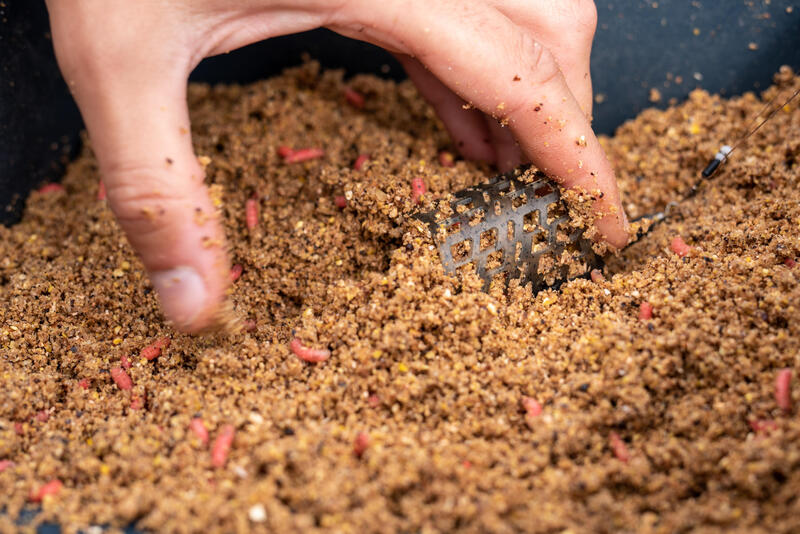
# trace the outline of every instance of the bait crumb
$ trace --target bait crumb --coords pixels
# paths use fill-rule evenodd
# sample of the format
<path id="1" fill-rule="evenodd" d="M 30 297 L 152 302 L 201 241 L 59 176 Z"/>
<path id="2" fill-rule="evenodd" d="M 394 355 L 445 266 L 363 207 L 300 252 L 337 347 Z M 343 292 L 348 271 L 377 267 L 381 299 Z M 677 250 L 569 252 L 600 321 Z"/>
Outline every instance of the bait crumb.
<path id="1" fill-rule="evenodd" d="M 211 453 L 212 465 L 217 468 L 223 467 L 226 463 L 234 438 L 234 427 L 229 424 L 223 426 L 213 444 Z"/>
<path id="2" fill-rule="evenodd" d="M 240 278 L 243 273 L 243 266 L 240 264 L 233 264 L 229 272 L 229 278 L 231 282 L 234 282 Z"/>
<path id="3" fill-rule="evenodd" d="M 323 349 L 315 349 L 304 346 L 299 339 L 296 338 L 291 341 L 290 346 L 291 351 L 299 358 L 304 361 L 314 363 L 318 363 L 327 360 L 330 356 L 330 351 Z"/>
<path id="4" fill-rule="evenodd" d="M 31 490 L 29 497 L 29 501 L 37 503 L 42 501 L 47 497 L 55 497 L 61 490 L 64 484 L 58 479 L 52 480 L 44 484 L 37 488 Z"/>
<path id="5" fill-rule="evenodd" d="M 420 177 L 416 177 L 411 180 L 412 200 L 413 204 L 418 204 L 421 202 L 423 195 L 427 192 L 427 188 L 424 179 Z"/>
<path id="6" fill-rule="evenodd" d="M 304 149 L 293 150 L 284 157 L 284 161 L 289 164 L 294 163 L 299 163 L 323 157 L 325 154 L 324 150 L 320 148 L 302 148 Z"/>
<path id="7" fill-rule="evenodd" d="M 678 257 L 682 258 L 689 254 L 692 250 L 694 248 L 686 244 L 682 237 L 676 235 L 670 242 L 670 248 Z"/>
<path id="8" fill-rule="evenodd" d="M 791 380 L 792 374 L 791 369 L 782 369 L 777 373 L 775 384 L 775 397 L 777 406 L 786 413 L 791 412 L 792 407 L 791 400 Z"/>
<path id="9" fill-rule="evenodd" d="M 775 430 L 777 430 L 778 426 L 776 422 L 771 420 L 750 420 L 749 423 L 750 426 L 753 431 L 758 434 L 767 434 Z"/>
<path id="10" fill-rule="evenodd" d="M 41 186 L 37 191 L 40 194 L 46 194 L 51 193 L 64 192 L 65 190 L 64 186 L 58 183 L 49 183 Z"/>
<path id="11" fill-rule="evenodd" d="M 364 165 L 369 159 L 369 155 L 367 154 L 360 154 L 356 159 L 353 165 L 354 170 L 358 171 L 362 170 L 362 169 Z"/>
<path id="12" fill-rule="evenodd" d="M 639 309 L 639 321 L 645 321 L 651 319 L 653 316 L 653 305 L 648 302 L 641 302 Z"/>
<path id="13" fill-rule="evenodd" d="M 364 432 L 360 432 L 355 436 L 353 447 L 353 451 L 356 457 L 360 458 L 368 448 L 370 443 L 369 435 Z"/>
<path id="14" fill-rule="evenodd" d="M 133 385 L 131 378 L 128 374 L 123 368 L 119 367 L 113 367 L 110 371 L 110 375 L 112 379 L 119 389 L 124 390 L 128 390 L 132 389 Z"/>
<path id="15" fill-rule="evenodd" d="M 364 96 L 352 88 L 350 87 L 345 87 L 343 91 L 346 101 L 356 109 L 363 109 L 365 104 L 365 100 Z"/>
<path id="16" fill-rule="evenodd" d="M 649 92 L 649 101 L 652 103 L 657 103 L 661 101 L 662 97 L 661 92 L 656 88 L 651 88 Z"/>
<path id="17" fill-rule="evenodd" d="M 438 157 L 440 165 L 444 167 L 454 167 L 455 163 L 455 159 L 452 153 L 447 151 L 441 151 Z"/>
<path id="18" fill-rule="evenodd" d="M 343 75 L 309 64 L 270 80 L 243 87 L 189 86 L 193 143 L 202 163 L 235 262 L 246 272 L 231 286 L 227 328 L 201 336 L 181 335 L 164 324 L 152 286 L 105 203 L 95 201 L 99 175 L 90 145 L 69 167 L 60 192 L 30 195 L 22 222 L 0 230 L 0 496 L 0 530 L 8 530 L 48 480 L 64 483 L 60 491 L 43 497 L 40 521 L 56 521 L 69 533 L 100 525 L 160 532 L 317 531 L 358 532 L 799 532 L 796 495 L 800 492 L 800 418 L 785 409 L 797 404 L 798 391 L 783 376 L 800 372 L 800 271 L 785 260 L 800 258 L 800 111 L 778 112 L 709 180 L 639 241 L 606 260 L 603 283 L 580 278 L 535 295 L 516 284 L 482 293 L 478 276 L 446 277 L 431 239 L 413 222 L 412 213 L 432 209 L 455 191 L 483 182 L 493 171 L 484 165 L 461 160 L 453 167 L 442 166 L 438 154 L 453 141 L 412 86 L 360 75 L 347 83 L 367 99 L 362 110 L 345 103 Z M 778 102 L 800 87 L 800 80 L 783 68 L 769 90 L 728 100 L 697 90 L 680 106 L 647 110 L 601 142 L 615 168 L 626 213 L 632 218 L 661 211 L 685 195 L 723 139 L 734 139 L 773 96 Z M 278 147 L 319 147 L 326 156 L 298 164 L 285 164 Z M 565 192 L 575 216 L 590 222 L 594 191 Z M 323 364 L 307 365 L 289 347 L 293 339 L 331 354 Z M 167 337 L 171 347 L 151 362 L 139 356 L 141 349 Z M 256 191 L 259 231 L 248 231 L 244 205 Z M 698 247 L 681 259 L 669 247 L 675 235 Z M 354 457 L 356 435 L 367 428 L 371 444 L 359 460 Z M 657 320 L 638 321 L 641 302 L 655 306 Z M 418 205 L 410 187 L 416 177 L 427 187 Z M 522 397 L 537 399 L 539 409 L 521 406 Z M 357 172 L 353 164 L 362 153 L 371 157 Z"/>
<path id="19" fill-rule="evenodd" d="M 534 399 L 529 397 L 523 397 L 521 400 L 521 404 L 525 412 L 526 423 L 530 426 L 536 425 L 535 419 L 542 414 L 543 409 L 540 403 Z"/>
<path id="20" fill-rule="evenodd" d="M 620 437 L 617 433 L 612 431 L 609 436 L 609 440 L 610 446 L 613 452 L 615 457 L 622 462 L 626 463 L 630 460 L 630 455 L 626 444 Z"/>
<path id="21" fill-rule="evenodd" d="M 248 516 L 250 520 L 255 523 L 264 523 L 267 519 L 267 514 L 265 509 L 263 505 L 258 504 L 251 507 L 248 511 Z"/>
<path id="22" fill-rule="evenodd" d="M 209 440 L 209 434 L 207 429 L 203 421 L 200 417 L 196 417 L 191 420 L 190 427 L 191 431 L 193 432 L 203 445 L 207 444 Z"/>

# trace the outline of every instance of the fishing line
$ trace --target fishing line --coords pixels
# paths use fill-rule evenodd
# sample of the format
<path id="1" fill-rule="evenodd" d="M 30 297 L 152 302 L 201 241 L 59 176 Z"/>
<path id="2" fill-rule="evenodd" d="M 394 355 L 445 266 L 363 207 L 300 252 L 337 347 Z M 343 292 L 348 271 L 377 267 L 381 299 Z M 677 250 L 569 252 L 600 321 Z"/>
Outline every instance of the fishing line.
<path id="1" fill-rule="evenodd" d="M 734 151 L 751 136 L 755 133 L 781 109 L 787 106 L 796 97 L 800 94 L 800 87 L 782 104 L 776 107 L 758 124 L 755 127 L 748 131 L 736 141 L 732 147 L 728 145 L 723 145 L 715 156 L 701 173 L 703 178 L 707 178 L 711 177 L 720 165 L 727 160 Z M 777 93 L 753 119 L 750 123 L 751 126 L 758 118 L 772 103 L 777 97 Z"/>

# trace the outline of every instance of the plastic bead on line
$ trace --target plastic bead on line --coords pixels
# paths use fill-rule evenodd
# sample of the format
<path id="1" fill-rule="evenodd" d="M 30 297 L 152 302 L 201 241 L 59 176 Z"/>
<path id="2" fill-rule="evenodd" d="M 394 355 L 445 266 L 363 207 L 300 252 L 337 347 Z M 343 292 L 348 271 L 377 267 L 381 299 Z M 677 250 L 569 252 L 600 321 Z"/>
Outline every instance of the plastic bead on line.
<path id="1" fill-rule="evenodd" d="M 711 176 L 723 162 L 727 160 L 728 155 L 733 151 L 732 147 L 728 145 L 723 145 L 713 159 L 701 173 L 704 178 L 707 178 Z"/>

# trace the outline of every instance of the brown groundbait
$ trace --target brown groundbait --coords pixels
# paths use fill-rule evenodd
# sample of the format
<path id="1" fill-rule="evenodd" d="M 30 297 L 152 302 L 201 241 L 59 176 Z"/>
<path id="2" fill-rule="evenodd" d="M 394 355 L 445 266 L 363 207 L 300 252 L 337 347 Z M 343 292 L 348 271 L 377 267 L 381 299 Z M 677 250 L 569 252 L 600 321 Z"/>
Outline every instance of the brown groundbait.
<path id="1" fill-rule="evenodd" d="M 190 89 L 193 131 L 198 154 L 211 158 L 206 173 L 219 199 L 235 262 L 245 267 L 230 293 L 237 315 L 250 322 L 250 332 L 201 338 L 178 335 L 163 324 L 152 288 L 104 202 L 96 199 L 98 175 L 90 149 L 69 168 L 63 192 L 35 193 L 22 223 L 0 230 L 0 462 L 1 532 L 8 532 L 30 497 L 43 497 L 43 519 L 58 521 L 69 533 L 91 524 L 128 525 L 165 532 L 330 530 L 340 532 L 668 532 L 687 531 L 796 532 L 800 530 L 800 419 L 785 405 L 800 403 L 800 388 L 775 387 L 780 370 L 800 371 L 800 267 L 791 267 L 800 253 L 800 113 L 795 105 L 780 112 L 670 219 L 607 266 L 604 281 L 577 280 L 533 297 L 522 288 L 482 293 L 478 278 L 446 278 L 430 240 L 412 227 L 412 178 L 424 178 L 423 209 L 443 195 L 480 182 L 492 171 L 463 161 L 444 168 L 437 155 L 450 142 L 439 122 L 411 87 L 359 76 L 349 84 L 366 98 L 361 111 L 345 103 L 341 75 L 308 65 L 266 82 L 244 87 Z M 722 142 L 735 138 L 763 103 L 752 94 L 727 101 L 696 90 L 685 104 L 663 111 L 647 110 L 604 142 L 621 184 L 630 217 L 653 212 L 684 193 Z M 324 157 L 286 164 L 276 150 L 281 146 L 325 149 Z M 309 365 L 289 351 L 295 336 L 305 347 L 331 350 L 328 360 Z M 245 201 L 257 194 L 261 219 L 251 232 L 245 226 Z M 792 92 L 800 81 L 785 69 L 767 94 Z M 172 340 L 153 361 L 139 356 L 141 350 L 167 336 Z M 677 235 L 694 248 L 681 259 L 668 246 Z M 653 306 L 652 320 L 638 320 L 643 301 Z M 115 385 L 122 369 L 133 382 L 128 390 Z M 372 155 L 358 172 L 351 167 L 361 153 Z"/>

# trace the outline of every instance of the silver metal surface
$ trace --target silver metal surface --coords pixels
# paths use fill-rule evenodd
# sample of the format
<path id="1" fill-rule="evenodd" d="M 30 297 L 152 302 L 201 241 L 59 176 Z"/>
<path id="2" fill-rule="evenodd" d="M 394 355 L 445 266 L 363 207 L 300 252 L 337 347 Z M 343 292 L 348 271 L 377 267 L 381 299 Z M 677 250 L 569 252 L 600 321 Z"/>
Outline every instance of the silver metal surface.
<path id="1" fill-rule="evenodd" d="M 457 192 L 450 203 L 451 213 L 444 214 L 437 210 L 417 215 L 428 227 L 438 248 L 445 272 L 453 273 L 471 264 L 484 283 L 483 289 L 487 291 L 494 279 L 502 277 L 506 286 L 511 280 L 519 279 L 521 285 L 531 283 L 533 292 L 550 287 L 556 287 L 570 278 L 577 278 L 602 265 L 602 260 L 592 249 L 592 243 L 583 237 L 584 229 L 567 231 L 567 211 L 557 187 L 542 174 L 522 168 L 493 178 L 486 183 Z M 587 268 L 571 275 L 568 263 L 573 266 L 577 263 Z M 565 251 L 571 262 L 564 261 Z"/>

